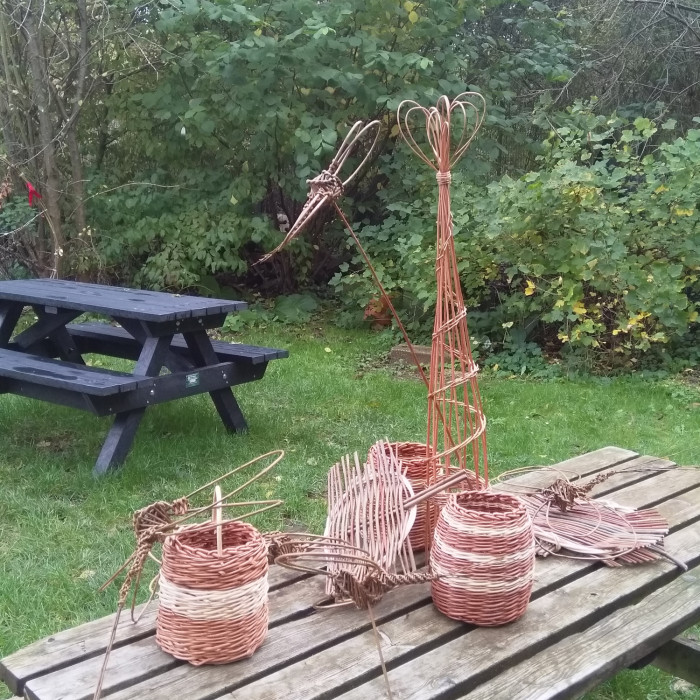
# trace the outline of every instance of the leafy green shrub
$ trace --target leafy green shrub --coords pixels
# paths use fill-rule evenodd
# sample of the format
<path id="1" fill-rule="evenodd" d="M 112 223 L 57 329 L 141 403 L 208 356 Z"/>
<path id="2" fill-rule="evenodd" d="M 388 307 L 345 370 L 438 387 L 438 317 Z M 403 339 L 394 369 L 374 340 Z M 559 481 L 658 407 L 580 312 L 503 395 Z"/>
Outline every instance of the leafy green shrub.
<path id="1" fill-rule="evenodd" d="M 236 333 L 248 328 L 254 327 L 265 328 L 269 323 L 291 325 L 304 324 L 311 320 L 313 314 L 321 309 L 317 299 L 310 293 L 279 296 L 274 302 L 268 301 L 255 303 L 245 310 L 228 316 L 223 327 L 224 331 L 231 333 Z"/>
<path id="2" fill-rule="evenodd" d="M 30 207 L 26 197 L 15 195 L 0 203 L 0 278 L 24 278 L 36 275 L 36 253 L 33 243 L 37 238 L 39 226 L 39 211 Z"/>
<path id="3" fill-rule="evenodd" d="M 356 120 L 378 119 L 383 127 L 375 161 L 349 186 L 343 206 L 348 215 L 378 225 L 384 217 L 379 201 L 389 182 L 399 181 L 406 196 L 394 201 L 413 201 L 416 163 L 407 161 L 395 121 L 396 107 L 405 98 L 433 104 L 440 94 L 456 95 L 467 89 L 482 90 L 489 103 L 489 120 L 470 164 L 471 172 L 483 175 L 490 168 L 503 168 L 504 141 L 526 160 L 530 158 L 530 107 L 519 105 L 516 97 L 525 83 L 531 91 L 567 82 L 579 64 L 577 46 L 571 38 L 576 23 L 567 11 L 552 10 L 543 2 L 495 0 L 485 4 L 466 0 L 399 1 L 393 0 L 274 0 L 233 4 L 229 0 L 174 0 L 153 5 L 141 14 L 133 32 L 143 32 L 156 73 L 140 70 L 141 58 L 106 93 L 100 133 L 86 129 L 85 139 L 95 140 L 108 194 L 90 200 L 91 212 L 102 214 L 91 222 L 117 276 L 151 286 L 198 287 L 203 275 L 227 276 L 270 297 L 324 284 L 349 255 L 323 215 L 269 267 L 243 268 L 253 246 L 269 249 L 280 240 L 279 219 L 295 220 L 308 193 L 305 180 L 327 166 L 344 135 Z M 139 188 L 126 185 L 142 180 L 161 187 Z"/>
<path id="4" fill-rule="evenodd" d="M 700 189 L 700 130 L 690 130 L 685 137 L 651 147 L 657 128 L 645 117 L 631 123 L 589 115 L 582 108 L 571 112 L 585 123 L 552 130 L 542 159 L 542 169 L 515 180 L 505 178 L 488 189 L 497 206 L 497 215 L 486 231 L 498 244 L 497 258 L 510 287 L 501 304 L 514 319 L 533 314 L 562 342 L 574 348 L 591 348 L 604 353 L 610 362 L 610 352 L 631 359 L 655 345 L 683 341 L 697 316 L 700 233 L 696 208 Z"/>
<path id="5" fill-rule="evenodd" d="M 164 188 L 157 183 L 129 188 L 94 199 L 93 210 L 97 224 L 100 250 L 111 267 L 117 270 L 119 277 L 145 287 L 173 289 L 196 288 L 206 291 L 204 281 L 217 274 L 243 276 L 262 251 L 274 245 L 279 236 L 265 218 L 246 215 L 231 202 L 231 186 L 211 182 L 209 189 L 203 189 L 201 181 L 197 190 L 193 193 L 190 182 L 206 175 L 192 169 L 180 176 L 180 184 Z"/>
<path id="6" fill-rule="evenodd" d="M 471 309 L 470 326 L 472 334 L 489 342 L 493 352 L 502 352 L 517 331 L 520 349 L 535 340 L 543 351 L 585 355 L 591 366 L 632 366 L 644 353 L 671 354 L 688 340 L 698 317 L 700 250 L 697 203 L 700 196 L 700 130 L 690 130 L 684 137 L 660 143 L 653 141 L 676 126 L 672 121 L 663 124 L 661 133 L 651 121 L 640 117 L 630 124 L 618 118 L 595 116 L 583 105 L 575 105 L 550 132 L 539 157 L 540 169 L 516 179 L 507 176 L 485 188 L 472 185 L 464 174 L 456 173 L 452 185 L 456 251 L 466 302 Z M 408 292 L 423 303 L 428 320 L 434 304 L 435 185 L 424 185 L 418 198 L 386 204 L 389 214 L 382 224 L 364 226 L 360 233 L 385 285 L 399 299 Z M 372 282 L 357 258 L 332 281 L 339 293 L 360 305 L 370 292 Z M 429 330 L 429 321 L 412 326 L 420 334 Z"/>

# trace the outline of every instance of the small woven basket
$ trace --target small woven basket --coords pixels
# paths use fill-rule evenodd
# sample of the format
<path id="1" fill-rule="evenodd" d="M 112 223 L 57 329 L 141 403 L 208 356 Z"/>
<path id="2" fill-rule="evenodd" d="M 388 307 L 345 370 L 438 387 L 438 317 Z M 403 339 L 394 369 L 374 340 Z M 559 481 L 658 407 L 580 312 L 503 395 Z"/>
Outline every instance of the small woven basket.
<path id="1" fill-rule="evenodd" d="M 164 541 L 160 581 L 160 598 L 156 630 L 156 641 L 163 651 L 195 665 L 228 663 L 252 655 L 265 638 L 268 627 L 268 569 L 267 548 L 261 533 L 248 523 L 237 521 L 225 521 L 218 525 L 221 538 L 221 555 L 217 550 L 217 530 L 208 523 L 184 526 Z"/>
<path id="2" fill-rule="evenodd" d="M 481 626 L 495 626 L 513 621 L 522 615 L 527 607 L 533 583 L 535 555 L 535 543 L 531 520 L 524 506 L 514 496 L 486 491 L 466 491 L 450 495 L 438 518 L 431 550 L 430 563 L 434 578 L 432 584 L 432 597 L 437 608 L 448 617 Z"/>

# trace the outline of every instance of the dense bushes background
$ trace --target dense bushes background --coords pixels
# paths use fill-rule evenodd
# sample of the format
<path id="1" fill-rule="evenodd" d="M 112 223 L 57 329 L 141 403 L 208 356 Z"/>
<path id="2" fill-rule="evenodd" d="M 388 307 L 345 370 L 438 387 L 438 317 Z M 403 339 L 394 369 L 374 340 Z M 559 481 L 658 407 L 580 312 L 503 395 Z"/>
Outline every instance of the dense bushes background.
<path id="1" fill-rule="evenodd" d="M 427 102 L 468 89 L 481 90 L 489 104 L 486 125 L 453 180 L 455 232 L 472 331 L 484 361 L 511 371 L 547 369 L 544 356 L 606 369 L 693 362 L 698 282 L 698 151 L 695 32 L 700 30 L 700 13 L 691 6 L 588 0 L 573 3 L 520 1 L 304 0 L 165 0 L 149 3 L 53 0 L 42 14 L 29 0 L 0 0 L 0 154 L 6 173 L 0 205 L 0 276 L 55 274 L 220 295 L 270 297 L 294 293 L 334 294 L 341 324 L 362 323 L 375 292 L 360 261 L 336 221 L 321 221 L 291 248 L 261 267 L 251 264 L 277 243 L 305 200 L 305 180 L 325 166 L 348 127 L 357 119 L 380 118 L 384 129 L 376 158 L 343 203 L 415 337 L 429 336 L 433 288 L 435 182 L 399 140 L 394 111 L 403 98 Z M 44 194 L 39 209 L 26 205 L 27 181 Z M 34 51 L 44 63 L 28 62 Z"/>
<path id="2" fill-rule="evenodd" d="M 467 302 L 474 309 L 472 331 L 485 348 L 539 355 L 542 348 L 555 355 L 565 352 L 596 366 L 633 366 L 648 350 L 658 360 L 682 353 L 682 347 L 692 342 L 697 313 L 700 242 L 697 211 L 700 169 L 700 131 L 691 129 L 686 135 L 650 146 L 651 138 L 667 136 L 675 125 L 671 119 L 658 130 L 648 118 L 626 119 L 597 116 L 586 106 L 577 104 L 553 124 L 534 169 L 517 179 L 507 175 L 485 186 L 472 182 L 468 172 L 453 180 L 455 237 Z M 419 197 L 407 202 L 393 192 L 386 192 L 388 217 L 380 224 L 365 226 L 361 232 L 386 286 L 395 293 L 413 331 L 427 332 L 435 293 L 428 271 L 435 260 L 434 233 L 429 224 L 435 215 L 434 185 L 426 182 Z M 373 290 L 367 273 L 362 271 L 359 256 L 339 270 L 332 282 L 345 299 L 353 298 L 361 308 Z"/>

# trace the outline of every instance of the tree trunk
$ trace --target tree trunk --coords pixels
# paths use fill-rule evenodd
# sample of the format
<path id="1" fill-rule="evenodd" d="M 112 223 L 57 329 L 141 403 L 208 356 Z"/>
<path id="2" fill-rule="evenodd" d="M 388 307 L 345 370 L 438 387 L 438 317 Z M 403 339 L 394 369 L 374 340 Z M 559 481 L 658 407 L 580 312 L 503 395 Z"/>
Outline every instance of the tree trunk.
<path id="1" fill-rule="evenodd" d="M 72 181 L 71 188 L 74 204 L 75 226 L 78 232 L 84 232 L 87 227 L 85 208 L 85 189 L 84 174 L 80 149 L 74 125 L 66 132 L 66 138 L 68 146 L 71 168 Z"/>
<path id="2" fill-rule="evenodd" d="M 85 86 L 88 64 L 89 39 L 88 34 L 88 22 L 86 0 L 76 0 L 77 20 L 80 35 L 79 39 L 78 54 L 75 58 L 75 64 L 78 68 L 73 91 L 73 107 L 66 128 L 66 137 L 71 165 L 72 179 L 71 191 L 73 196 L 76 227 L 79 232 L 85 231 L 87 227 L 85 209 L 85 189 L 84 172 L 77 134 L 78 119 L 85 95 Z"/>
<path id="3" fill-rule="evenodd" d="M 56 161 L 55 138 L 51 117 L 48 82 L 48 77 L 45 70 L 45 59 L 42 40 L 33 10 L 28 6 L 24 19 L 23 28 L 28 51 L 28 62 L 34 88 L 34 100 L 36 105 L 39 125 L 39 145 L 42 155 L 44 170 L 43 194 L 46 224 L 51 232 L 49 250 L 50 258 L 47 262 L 53 276 L 61 277 L 63 248 L 65 242 L 60 211 L 61 181 Z"/>

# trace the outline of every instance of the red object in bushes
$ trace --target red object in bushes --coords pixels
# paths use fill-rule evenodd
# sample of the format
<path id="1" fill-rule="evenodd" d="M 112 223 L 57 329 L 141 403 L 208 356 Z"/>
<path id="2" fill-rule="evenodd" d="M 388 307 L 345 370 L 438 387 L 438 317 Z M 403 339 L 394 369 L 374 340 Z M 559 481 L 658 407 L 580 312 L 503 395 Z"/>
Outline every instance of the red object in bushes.
<path id="1" fill-rule="evenodd" d="M 29 206 L 33 206 L 35 198 L 40 199 L 42 198 L 41 194 L 38 192 L 30 182 L 26 182 L 26 186 L 28 190 L 28 196 Z"/>

